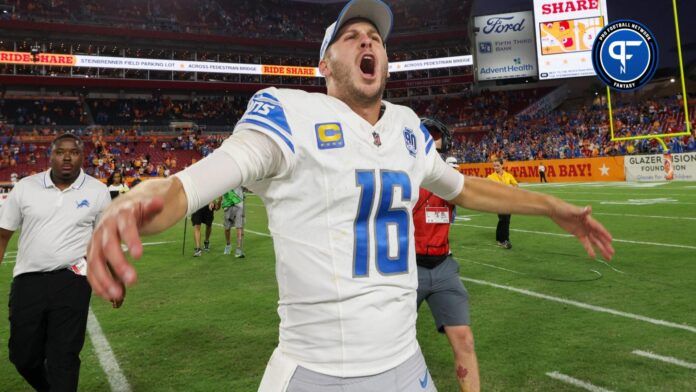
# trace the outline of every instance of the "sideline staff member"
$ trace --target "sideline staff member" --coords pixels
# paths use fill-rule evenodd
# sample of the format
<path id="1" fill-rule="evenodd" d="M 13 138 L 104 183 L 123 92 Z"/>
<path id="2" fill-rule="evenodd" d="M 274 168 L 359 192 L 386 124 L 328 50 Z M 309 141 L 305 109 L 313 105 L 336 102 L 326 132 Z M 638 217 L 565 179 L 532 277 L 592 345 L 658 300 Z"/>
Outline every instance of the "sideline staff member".
<path id="1" fill-rule="evenodd" d="M 423 301 L 427 301 L 439 332 L 446 335 L 452 348 L 455 362 L 455 371 L 461 392 L 480 392 L 480 384 L 478 364 L 474 346 L 473 332 L 470 326 L 469 305 L 469 296 L 459 276 L 459 265 L 450 252 L 449 239 L 450 226 L 454 218 L 455 206 L 422 187 L 419 192 L 419 198 L 413 210 L 414 235 L 418 270 L 417 304 L 419 308 Z M 428 131 L 435 141 L 434 145 L 439 153 L 447 153 L 451 146 L 451 132 L 445 125 L 435 119 L 424 118 L 421 125 Z M 445 160 L 452 167 L 457 168 L 456 159 L 450 157 Z"/>
<path id="2" fill-rule="evenodd" d="M 496 237 L 497 245 L 505 249 L 511 249 L 512 247 L 509 235 L 509 231 L 511 216 L 510 214 L 498 214 L 499 219 L 496 230 Z M 518 183 L 514 177 L 508 172 L 503 170 L 503 159 L 501 158 L 495 160 L 493 164 L 494 172 L 490 174 L 487 178 L 498 183 L 509 186 L 518 187 Z"/>
<path id="3" fill-rule="evenodd" d="M 102 211 L 109 205 L 111 199 L 106 186 L 81 170 L 85 151 L 82 141 L 69 133 L 55 138 L 51 146 L 50 169 L 23 179 L 17 183 L 0 210 L 0 260 L 14 231 L 21 228 L 17 258 L 13 273 L 9 305 L 10 336 L 9 343 L 9 359 L 30 385 L 38 391 L 77 391 L 80 363 L 79 353 L 83 347 L 91 290 L 86 278 L 86 251 L 94 228 Z"/>

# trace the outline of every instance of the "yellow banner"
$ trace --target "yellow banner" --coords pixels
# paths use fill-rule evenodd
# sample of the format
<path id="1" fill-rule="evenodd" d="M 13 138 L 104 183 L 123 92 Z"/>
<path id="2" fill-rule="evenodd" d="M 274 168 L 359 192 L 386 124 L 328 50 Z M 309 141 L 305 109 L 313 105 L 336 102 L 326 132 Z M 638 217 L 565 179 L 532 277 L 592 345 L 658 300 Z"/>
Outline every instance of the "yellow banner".
<path id="1" fill-rule="evenodd" d="M 546 170 L 546 178 L 548 182 L 582 182 L 605 181 L 625 181 L 624 156 L 613 157 L 569 159 L 538 160 L 528 161 L 512 161 L 504 163 L 504 170 L 510 172 L 518 182 L 540 182 L 539 167 L 542 162 Z M 466 175 L 480 177 L 486 177 L 493 172 L 493 163 L 460 164 L 460 171 Z"/>
<path id="2" fill-rule="evenodd" d="M 0 63 L 21 64 L 36 65 L 59 66 L 73 66 L 76 62 L 76 57 L 72 55 L 62 54 L 58 54 L 42 53 L 35 56 L 28 52 L 16 52 L 0 51 Z"/>
<path id="3" fill-rule="evenodd" d="M 316 68 L 312 67 L 291 66 L 275 65 L 262 65 L 262 74 L 265 75 L 290 76 L 301 77 L 316 77 L 317 73 Z"/>

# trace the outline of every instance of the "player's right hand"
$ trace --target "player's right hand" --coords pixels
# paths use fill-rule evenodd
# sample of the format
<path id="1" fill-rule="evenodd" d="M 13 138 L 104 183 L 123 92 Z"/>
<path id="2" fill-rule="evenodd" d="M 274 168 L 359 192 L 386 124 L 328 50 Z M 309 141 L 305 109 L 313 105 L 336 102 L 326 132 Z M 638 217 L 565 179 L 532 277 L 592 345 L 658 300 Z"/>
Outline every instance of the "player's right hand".
<path id="1" fill-rule="evenodd" d="M 142 256 L 143 249 L 140 237 L 140 228 L 151 219 L 164 208 L 164 199 L 160 197 L 151 197 L 129 198 L 122 196 L 122 200 L 117 200 L 105 210 L 94 232 L 88 248 L 87 255 L 88 270 L 87 277 L 94 293 L 113 303 L 121 303 L 125 295 L 125 288 L 123 284 L 130 287 L 137 279 L 136 271 L 128 261 L 120 243 L 125 243 L 130 254 L 135 260 Z"/>

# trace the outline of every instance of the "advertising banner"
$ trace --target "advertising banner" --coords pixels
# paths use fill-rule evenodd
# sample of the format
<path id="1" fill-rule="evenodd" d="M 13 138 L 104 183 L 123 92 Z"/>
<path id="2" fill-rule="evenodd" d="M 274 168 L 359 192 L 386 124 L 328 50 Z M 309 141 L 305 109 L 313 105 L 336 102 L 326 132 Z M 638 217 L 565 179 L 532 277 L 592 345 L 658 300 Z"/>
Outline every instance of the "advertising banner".
<path id="1" fill-rule="evenodd" d="M 542 163 L 546 170 L 546 178 L 548 182 L 583 182 L 606 181 L 625 181 L 624 166 L 624 157 L 617 157 L 588 158 L 576 159 L 558 159 L 523 161 L 511 161 L 503 163 L 504 170 L 510 172 L 518 182 L 540 182 L 539 167 Z M 460 164 L 460 171 L 466 175 L 481 177 L 486 177 L 493 172 L 493 163 L 488 163 Z"/>
<path id="2" fill-rule="evenodd" d="M 689 153 L 631 156 L 625 157 L 625 172 L 627 181 L 643 181 L 647 182 L 664 181 L 696 181 L 696 151 Z"/>
<path id="3" fill-rule="evenodd" d="M 30 65 L 36 66 L 81 67 L 116 69 L 150 70 L 157 71 L 192 72 L 261 75 L 273 75 L 297 77 L 322 77 L 317 67 L 304 67 L 298 66 L 227 63 L 204 61 L 189 61 L 165 59 L 157 59 L 99 56 L 73 55 L 43 53 L 34 55 L 28 52 L 14 52 L 0 51 L 0 63 Z M 393 62 L 389 63 L 388 67 L 389 72 L 400 72 L 466 66 L 474 65 L 472 55 Z"/>
<path id="4" fill-rule="evenodd" d="M 536 49 L 540 80 L 589 76 L 595 75 L 592 63 L 591 52 L 594 41 L 598 34 L 608 22 L 606 0 L 534 0 L 534 15 L 536 38 Z"/>
<path id="5" fill-rule="evenodd" d="M 475 17 L 474 21 L 476 30 L 476 54 L 477 76 L 480 81 L 536 76 L 538 71 L 535 50 L 533 16 L 531 11 L 481 16 Z"/>

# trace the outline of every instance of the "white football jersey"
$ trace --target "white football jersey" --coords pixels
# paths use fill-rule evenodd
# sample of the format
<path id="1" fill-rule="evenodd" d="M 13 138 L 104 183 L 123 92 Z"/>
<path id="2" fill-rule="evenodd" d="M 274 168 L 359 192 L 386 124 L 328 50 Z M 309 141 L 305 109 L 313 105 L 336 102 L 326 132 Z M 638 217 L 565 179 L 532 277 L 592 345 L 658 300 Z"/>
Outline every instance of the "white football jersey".
<path id="1" fill-rule="evenodd" d="M 416 352 L 416 299 L 417 277 L 411 211 L 417 200 L 421 183 L 431 182 L 441 174 L 440 158 L 429 135 L 412 109 L 386 102 L 382 118 L 373 126 L 355 113 L 343 101 L 326 95 L 295 90 L 268 88 L 255 94 L 235 129 L 252 129 L 270 136 L 283 150 L 286 168 L 275 177 L 248 186 L 262 198 L 266 207 L 276 255 L 276 272 L 279 288 L 280 350 L 300 365 L 314 371 L 338 377 L 353 377 L 377 374 L 397 366 Z"/>

